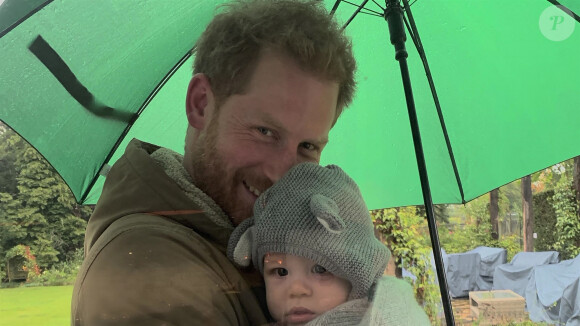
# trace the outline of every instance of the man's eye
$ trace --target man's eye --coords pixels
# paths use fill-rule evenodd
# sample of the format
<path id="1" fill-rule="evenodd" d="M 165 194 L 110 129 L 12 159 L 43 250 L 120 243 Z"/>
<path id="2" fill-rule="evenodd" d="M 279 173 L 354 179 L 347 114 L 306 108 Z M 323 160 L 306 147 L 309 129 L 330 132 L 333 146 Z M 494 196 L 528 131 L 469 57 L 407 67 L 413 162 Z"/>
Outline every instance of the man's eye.
<path id="1" fill-rule="evenodd" d="M 312 269 L 313 272 L 317 274 L 322 274 L 327 273 L 327 270 L 323 267 L 319 265 L 315 265 Z"/>
<path id="2" fill-rule="evenodd" d="M 262 134 L 268 136 L 272 136 L 273 134 L 271 130 L 267 128 L 262 127 L 258 127 L 257 130 Z"/>
<path id="3" fill-rule="evenodd" d="M 302 147 L 309 151 L 316 150 L 316 146 L 310 143 L 301 143 Z"/>
<path id="4" fill-rule="evenodd" d="M 288 270 L 284 268 L 276 268 L 276 274 L 281 277 L 287 276 L 288 274 Z"/>

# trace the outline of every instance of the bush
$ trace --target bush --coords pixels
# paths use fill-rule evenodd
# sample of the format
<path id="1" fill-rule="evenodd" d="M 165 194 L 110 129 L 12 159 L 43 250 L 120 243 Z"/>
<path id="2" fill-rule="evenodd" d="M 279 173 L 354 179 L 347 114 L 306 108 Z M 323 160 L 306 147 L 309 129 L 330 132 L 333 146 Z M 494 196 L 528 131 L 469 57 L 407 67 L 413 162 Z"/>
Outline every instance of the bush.
<path id="1" fill-rule="evenodd" d="M 72 274 L 65 268 L 59 268 L 55 267 L 45 271 L 38 277 L 33 280 L 34 285 L 51 286 L 55 286 L 70 285 L 74 283 L 77 274 Z"/>
<path id="2" fill-rule="evenodd" d="M 487 221 L 483 221 L 478 228 L 475 224 L 469 224 L 462 228 L 457 228 L 454 232 L 440 227 L 440 239 L 441 245 L 448 254 L 455 253 L 461 253 L 469 251 L 480 246 L 484 246 L 496 248 L 503 248 L 507 250 L 507 261 L 510 261 L 514 255 L 521 251 L 520 236 L 516 234 L 505 236 L 498 240 L 493 239 L 491 235 L 491 224 Z"/>
<path id="3" fill-rule="evenodd" d="M 65 262 L 59 262 L 49 269 L 45 270 L 39 275 L 30 279 L 30 285 L 47 286 L 55 286 L 70 285 L 74 284 L 77 275 L 83 260 L 84 252 L 81 247 L 74 252 L 74 254 L 70 260 Z"/>
<path id="4" fill-rule="evenodd" d="M 553 247 L 560 252 L 560 260 L 575 258 L 580 252 L 580 222 L 578 212 L 579 204 L 575 196 L 571 180 L 563 178 L 554 191 L 554 195 L 549 201 L 553 206 L 556 216 L 556 241 Z"/>
<path id="5" fill-rule="evenodd" d="M 513 234 L 512 235 L 503 237 L 498 241 L 496 245 L 491 245 L 492 247 L 496 247 L 503 248 L 507 250 L 507 260 L 508 262 L 512 260 L 512 259 L 518 252 L 522 251 L 522 248 L 520 244 L 521 237 L 519 235 Z"/>

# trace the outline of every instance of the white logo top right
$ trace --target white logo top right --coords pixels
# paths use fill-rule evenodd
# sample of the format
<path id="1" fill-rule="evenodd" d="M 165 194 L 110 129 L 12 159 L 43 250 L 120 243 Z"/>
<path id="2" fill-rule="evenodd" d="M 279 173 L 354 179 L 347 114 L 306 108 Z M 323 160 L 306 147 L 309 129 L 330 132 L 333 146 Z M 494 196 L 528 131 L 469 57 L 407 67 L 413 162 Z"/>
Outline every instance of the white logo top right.
<path id="1" fill-rule="evenodd" d="M 576 23 L 569 10 L 562 6 L 550 6 L 543 11 L 539 19 L 539 28 L 543 35 L 548 39 L 552 41 L 562 41 L 568 38 L 574 31 Z"/>

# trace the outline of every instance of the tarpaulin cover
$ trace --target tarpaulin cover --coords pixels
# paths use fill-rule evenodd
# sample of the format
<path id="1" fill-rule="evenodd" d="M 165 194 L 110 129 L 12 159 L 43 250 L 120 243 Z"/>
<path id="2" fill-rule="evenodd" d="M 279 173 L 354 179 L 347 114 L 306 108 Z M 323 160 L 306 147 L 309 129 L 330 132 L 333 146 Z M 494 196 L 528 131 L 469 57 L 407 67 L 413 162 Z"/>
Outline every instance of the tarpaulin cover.
<path id="1" fill-rule="evenodd" d="M 477 253 L 481 255 L 481 260 L 479 272 L 479 276 L 477 279 L 478 290 L 491 290 L 493 286 L 493 278 L 494 272 L 496 267 L 507 262 L 507 250 L 502 248 L 494 248 L 481 246 L 467 252 L 470 253 Z"/>
<path id="2" fill-rule="evenodd" d="M 541 322 L 541 321 L 554 323 L 558 321 L 565 323 L 565 315 L 573 319 L 569 325 L 579 325 L 574 323 L 574 319 L 577 320 L 580 309 L 578 293 L 574 291 L 575 285 L 580 277 L 580 254 L 576 258 L 563 261 L 557 264 L 544 265 L 534 267 L 529 280 L 525 293 L 527 307 L 530 319 L 535 322 Z"/>
<path id="3" fill-rule="evenodd" d="M 456 254 L 449 254 L 446 259 L 447 263 L 445 266 L 446 274 L 450 296 L 455 298 L 468 296 L 469 291 L 477 290 L 477 280 L 479 273 L 478 273 L 480 266 L 481 258 L 478 253 L 458 253 Z"/>
<path id="4" fill-rule="evenodd" d="M 515 255 L 510 263 L 500 265 L 496 267 L 493 277 L 493 290 L 511 290 L 525 298 L 525 292 L 531 272 L 535 266 L 558 263 L 559 259 L 559 253 L 555 251 L 545 251 L 543 252 L 521 252 Z"/>
<path id="5" fill-rule="evenodd" d="M 479 273 L 480 275 L 489 277 L 493 277 L 494 269 L 501 264 L 504 264 L 507 260 L 507 253 L 506 249 L 500 248 L 496 248 L 481 246 L 467 252 L 468 253 L 476 253 L 480 254 L 481 258 L 481 267 Z"/>
<path id="6" fill-rule="evenodd" d="M 562 323 L 566 322 L 566 326 L 580 326 L 580 278 L 578 278 L 565 289 L 561 301 L 560 314 L 559 318 Z"/>
<path id="7" fill-rule="evenodd" d="M 491 290 L 493 286 L 493 275 L 495 267 L 506 262 L 507 252 L 504 248 L 495 248 L 480 246 L 470 251 L 463 253 L 445 255 L 444 260 L 447 260 L 445 267 L 450 295 L 453 297 L 467 297 L 470 291 Z"/>

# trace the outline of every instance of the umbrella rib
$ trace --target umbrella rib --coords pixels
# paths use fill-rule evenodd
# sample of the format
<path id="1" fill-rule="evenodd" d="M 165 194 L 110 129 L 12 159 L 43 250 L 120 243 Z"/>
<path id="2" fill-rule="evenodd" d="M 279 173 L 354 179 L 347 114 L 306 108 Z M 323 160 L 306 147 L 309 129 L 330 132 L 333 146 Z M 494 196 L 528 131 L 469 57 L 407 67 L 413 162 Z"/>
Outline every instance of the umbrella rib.
<path id="1" fill-rule="evenodd" d="M 15 22 L 4 30 L 0 32 L 0 38 L 1 38 L 15 28 L 39 11 L 47 5 L 52 2 L 54 1 L 52 0 L 48 0 L 43 3 Z"/>
<path id="2" fill-rule="evenodd" d="M 330 16 L 332 17 L 336 11 L 342 0 L 336 0 L 336 1 L 333 7 L 330 12 Z"/>
<path id="3" fill-rule="evenodd" d="M 377 17 L 385 17 L 381 14 L 378 14 L 374 13 L 361 11 L 361 12 L 359 13 L 364 14 Z"/>
<path id="4" fill-rule="evenodd" d="M 142 112 L 153 99 L 161 89 L 174 74 L 192 55 L 192 51 L 190 49 L 174 66 L 164 77 L 158 84 L 155 89 L 154 89 L 143 103 L 137 112 L 137 115 L 140 115 Z"/>
<path id="5" fill-rule="evenodd" d="M 562 7 L 566 10 L 562 10 L 562 8 L 559 8 L 563 11 L 580 23 L 580 16 L 579 16 L 570 9 L 565 6 L 561 4 L 556 0 L 546 0 L 549 2 L 553 4 L 555 6 Z"/>
<path id="6" fill-rule="evenodd" d="M 452 147 L 450 141 L 440 104 L 434 83 L 423 47 L 412 15 L 409 9 L 404 11 L 407 13 L 411 29 L 410 34 L 423 63 L 426 74 L 430 87 L 436 108 L 449 155 L 460 194 L 462 204 L 466 203 L 461 179 L 459 175 L 457 166 Z"/>
<path id="7" fill-rule="evenodd" d="M 382 17 L 383 15 L 383 13 L 378 12 L 364 7 L 365 4 L 367 3 L 365 2 L 366 3 L 362 5 L 363 7 L 361 10 L 365 10 L 373 13 Z M 347 0 L 343 0 L 341 1 L 351 5 L 359 7 L 357 6 L 360 6 L 356 4 L 348 1 Z M 361 13 L 365 13 L 369 14 L 369 13 L 361 11 Z M 374 3 L 374 0 L 373 1 Z"/>
<path id="8" fill-rule="evenodd" d="M 353 14 L 343 26 L 342 28 L 343 30 L 353 21 L 357 14 L 361 11 L 369 0 L 364 0 L 364 2 L 360 5 L 359 5 L 357 9 Z"/>
<path id="9" fill-rule="evenodd" d="M 176 71 L 191 57 L 191 50 L 185 54 L 161 80 L 155 88 L 150 94 L 140 107 L 135 115 L 135 119 L 129 124 L 128 124 L 107 156 L 99 170 L 100 171 L 106 163 L 107 164 L 130 130 L 134 123 L 147 106 Z M 91 189 L 96 182 L 99 177 L 99 174 L 96 174 L 89 186 L 83 194 L 81 198 L 81 202 L 83 202 L 89 194 Z"/>
<path id="10" fill-rule="evenodd" d="M 385 9 L 386 8 L 384 8 L 374 0 L 371 0 L 380 8 L 382 9 L 380 10 L 383 10 L 384 13 Z"/>
<path id="11" fill-rule="evenodd" d="M 53 170 L 58 176 L 65 184 L 68 188 L 70 192 L 74 196 L 77 203 L 81 203 L 76 199 L 76 197 L 73 190 L 71 186 L 60 174 L 56 168 L 46 157 L 39 149 L 26 138 L 19 132 L 15 129 L 8 123 L 2 119 L 0 119 L 1 124 L 0 125 L 4 124 L 4 126 L 8 127 L 32 148 L 36 151 L 38 155 L 40 155 Z"/>
<path id="12" fill-rule="evenodd" d="M 417 49 L 419 47 L 419 43 L 418 45 L 417 40 L 412 30 L 406 17 L 404 16 L 403 15 L 403 20 L 406 26 L 407 30 L 409 33 L 410 37 L 414 44 Z"/>

